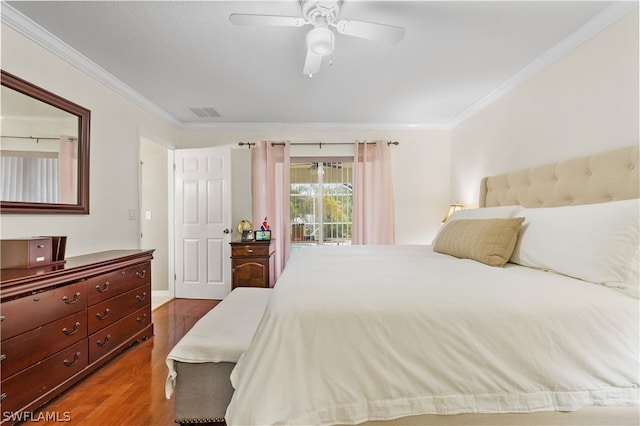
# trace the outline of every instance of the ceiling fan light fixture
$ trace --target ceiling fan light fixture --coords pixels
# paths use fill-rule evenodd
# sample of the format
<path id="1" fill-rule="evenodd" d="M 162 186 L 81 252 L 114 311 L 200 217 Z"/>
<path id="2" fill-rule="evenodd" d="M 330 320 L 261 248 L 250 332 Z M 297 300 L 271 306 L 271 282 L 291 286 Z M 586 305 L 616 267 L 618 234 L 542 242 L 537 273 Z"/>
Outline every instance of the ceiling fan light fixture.
<path id="1" fill-rule="evenodd" d="M 331 53 L 334 47 L 334 39 L 333 32 L 326 27 L 316 27 L 308 33 L 306 38 L 307 44 L 307 48 L 313 52 L 319 55 L 325 56 Z"/>

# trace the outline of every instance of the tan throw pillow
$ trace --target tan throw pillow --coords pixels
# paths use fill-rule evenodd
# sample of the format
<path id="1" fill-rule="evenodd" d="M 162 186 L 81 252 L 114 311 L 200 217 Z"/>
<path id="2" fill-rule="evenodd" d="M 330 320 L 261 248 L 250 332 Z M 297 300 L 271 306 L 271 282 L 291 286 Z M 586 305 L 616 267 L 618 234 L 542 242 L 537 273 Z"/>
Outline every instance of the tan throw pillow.
<path id="1" fill-rule="evenodd" d="M 517 218 L 495 219 L 466 219 L 454 220 L 447 223 L 438 236 L 433 247 L 434 251 L 454 256 L 459 258 L 472 259 L 489 265 L 502 267 L 508 261 L 511 256 L 516 244 L 519 230 L 524 219 L 522 216 Z"/>

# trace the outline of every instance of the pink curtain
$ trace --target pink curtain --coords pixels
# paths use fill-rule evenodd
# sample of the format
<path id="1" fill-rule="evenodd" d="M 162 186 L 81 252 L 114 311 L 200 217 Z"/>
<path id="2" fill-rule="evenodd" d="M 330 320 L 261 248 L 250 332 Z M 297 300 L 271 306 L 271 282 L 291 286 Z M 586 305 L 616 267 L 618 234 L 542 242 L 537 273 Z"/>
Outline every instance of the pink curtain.
<path id="1" fill-rule="evenodd" d="M 265 217 L 267 217 L 272 236 L 275 241 L 275 278 L 278 279 L 289 257 L 290 249 L 289 237 L 290 233 L 290 169 L 289 142 L 274 144 L 268 141 L 259 141 L 252 149 L 252 186 L 253 220 L 254 229 L 259 229 Z"/>
<path id="2" fill-rule="evenodd" d="M 58 169 L 58 181 L 59 195 L 58 202 L 64 204 L 76 204 L 78 201 L 77 196 L 78 180 L 78 142 L 77 138 L 62 135 L 60 138 L 59 144 Z"/>
<path id="3" fill-rule="evenodd" d="M 394 223 L 393 193 L 391 170 L 390 149 L 387 141 L 378 141 L 374 143 L 356 142 L 353 172 L 353 217 L 352 244 L 356 245 L 371 244 L 394 244 L 395 240 Z"/>

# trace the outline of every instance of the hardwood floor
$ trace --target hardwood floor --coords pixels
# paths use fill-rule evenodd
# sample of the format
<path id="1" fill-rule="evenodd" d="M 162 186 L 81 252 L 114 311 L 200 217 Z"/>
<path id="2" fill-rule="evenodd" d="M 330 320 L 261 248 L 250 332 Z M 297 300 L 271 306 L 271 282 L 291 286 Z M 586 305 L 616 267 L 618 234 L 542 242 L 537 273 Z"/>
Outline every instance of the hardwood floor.
<path id="1" fill-rule="evenodd" d="M 54 421 L 37 421 L 41 425 L 58 425 L 63 424 L 101 426 L 127 425 L 132 426 L 160 426 L 177 425 L 174 421 L 174 400 L 165 399 L 164 386 L 168 371 L 165 360 L 171 349 L 194 324 L 200 318 L 218 303 L 217 301 L 203 300 L 174 299 L 153 311 L 154 337 L 133 346 L 97 371 L 42 408 L 40 413 L 33 413 L 36 418 L 49 418 Z"/>

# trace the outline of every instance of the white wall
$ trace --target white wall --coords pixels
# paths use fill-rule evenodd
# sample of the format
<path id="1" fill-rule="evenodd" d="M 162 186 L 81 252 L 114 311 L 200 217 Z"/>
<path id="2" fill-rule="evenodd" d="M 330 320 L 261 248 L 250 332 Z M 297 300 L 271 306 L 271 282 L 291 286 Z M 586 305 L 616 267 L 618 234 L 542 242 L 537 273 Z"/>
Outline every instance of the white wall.
<path id="1" fill-rule="evenodd" d="M 239 141 L 274 140 L 288 140 L 295 142 L 321 141 L 326 143 L 335 142 L 353 142 L 357 140 L 391 140 L 400 142 L 400 145 L 391 147 L 394 188 L 394 199 L 396 234 L 396 244 L 430 243 L 439 229 L 441 220 L 449 205 L 449 175 L 450 131 L 433 129 L 397 130 L 319 130 L 293 128 L 281 130 L 217 131 L 183 132 L 179 147 L 184 148 L 193 148 L 229 144 L 236 146 Z M 250 207 L 250 158 L 249 151 L 246 147 L 233 150 L 234 175 L 233 180 L 234 227 L 242 218 L 251 219 L 251 214 L 246 212 Z M 317 155 L 330 155 L 331 146 L 324 146 L 320 151 L 315 145 Z M 311 146 L 305 148 L 305 155 L 313 155 Z M 241 166 L 246 170 L 237 170 Z"/>
<path id="2" fill-rule="evenodd" d="M 129 220 L 129 209 L 138 210 L 138 142 L 140 133 L 153 134 L 166 141 L 176 141 L 178 133 L 175 129 L 38 45 L 25 38 L 7 26 L 2 25 L 1 56 L 3 69 L 28 81 L 87 108 L 91 111 L 90 215 L 1 215 L 0 238 L 6 238 L 39 235 L 68 235 L 67 255 L 71 256 L 109 249 L 138 248 L 138 220 Z"/>
<path id="3" fill-rule="evenodd" d="M 464 121 L 452 130 L 451 165 L 451 201 L 458 200 L 467 206 L 477 206 L 480 179 L 484 176 L 493 175 L 630 145 L 637 144 L 639 131 L 638 9 L 629 14 L 565 56 L 543 70 L 473 116 Z"/>
<path id="4" fill-rule="evenodd" d="M 141 136 L 140 141 L 140 212 L 139 216 L 140 228 L 140 242 L 141 248 L 151 248 L 155 249 L 152 265 L 152 291 L 169 291 L 169 222 L 170 218 L 168 206 L 172 191 L 170 189 L 168 176 L 170 172 L 168 149 L 163 145 Z"/>

